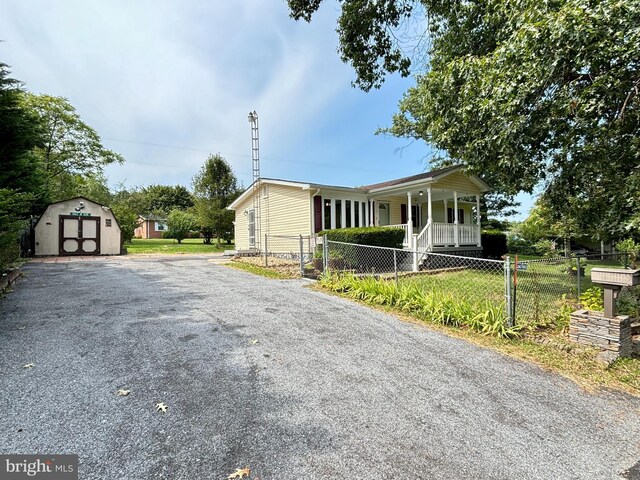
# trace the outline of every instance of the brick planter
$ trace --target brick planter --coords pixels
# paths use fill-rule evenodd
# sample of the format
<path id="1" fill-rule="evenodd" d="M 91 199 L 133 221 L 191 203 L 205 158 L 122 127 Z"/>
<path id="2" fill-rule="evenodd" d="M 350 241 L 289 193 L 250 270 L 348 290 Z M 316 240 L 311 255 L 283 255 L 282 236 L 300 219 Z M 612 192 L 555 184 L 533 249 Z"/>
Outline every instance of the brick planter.
<path id="1" fill-rule="evenodd" d="M 631 356 L 633 352 L 631 322 L 631 318 L 627 316 L 617 316 L 613 318 L 604 317 L 603 312 L 579 310 L 571 314 L 569 334 L 569 339 L 577 343 L 596 347 L 602 350 L 598 357 L 604 361 L 611 362 L 622 356 L 626 357 Z"/>

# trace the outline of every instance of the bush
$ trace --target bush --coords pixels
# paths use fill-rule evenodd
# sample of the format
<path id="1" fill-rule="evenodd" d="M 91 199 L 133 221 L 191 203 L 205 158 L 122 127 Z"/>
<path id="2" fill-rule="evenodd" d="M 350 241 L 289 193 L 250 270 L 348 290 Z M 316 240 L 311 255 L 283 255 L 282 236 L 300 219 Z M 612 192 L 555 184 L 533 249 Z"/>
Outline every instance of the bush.
<path id="1" fill-rule="evenodd" d="M 497 230 L 484 230 L 481 234 L 481 240 L 483 248 L 483 256 L 486 258 L 498 259 L 507 253 L 507 237 L 504 232 Z"/>
<path id="2" fill-rule="evenodd" d="M 378 227 L 360 227 L 356 228 L 346 228 L 342 229 L 326 230 L 319 233 L 320 236 L 326 235 L 328 240 L 332 241 L 382 247 L 398 248 L 402 248 L 405 235 L 404 230 L 400 228 Z"/>
<path id="3" fill-rule="evenodd" d="M 537 253 L 535 250 L 533 245 L 528 241 L 516 235 L 512 234 L 507 234 L 507 243 L 508 253 L 512 254 L 529 255 L 536 255 Z"/>

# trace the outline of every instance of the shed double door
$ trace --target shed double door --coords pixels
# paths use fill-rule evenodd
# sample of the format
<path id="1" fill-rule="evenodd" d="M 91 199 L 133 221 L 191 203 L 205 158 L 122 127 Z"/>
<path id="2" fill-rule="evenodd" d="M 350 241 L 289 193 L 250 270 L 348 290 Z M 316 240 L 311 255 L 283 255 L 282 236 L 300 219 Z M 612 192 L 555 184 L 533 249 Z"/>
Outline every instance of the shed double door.
<path id="1" fill-rule="evenodd" d="M 59 255 L 100 255 L 100 217 L 88 217 L 61 215 L 59 221 L 60 221 L 59 236 Z"/>

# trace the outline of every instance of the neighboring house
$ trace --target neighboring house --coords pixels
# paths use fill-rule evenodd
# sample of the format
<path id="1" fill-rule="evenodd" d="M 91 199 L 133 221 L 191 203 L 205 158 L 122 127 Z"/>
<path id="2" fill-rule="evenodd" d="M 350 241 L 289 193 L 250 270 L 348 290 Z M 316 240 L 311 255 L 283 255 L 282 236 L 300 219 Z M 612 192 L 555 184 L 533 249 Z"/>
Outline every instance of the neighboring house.
<path id="1" fill-rule="evenodd" d="M 116 255 L 121 253 L 121 231 L 118 223 L 110 208 L 83 197 L 75 197 L 70 199 L 50 204 L 39 218 L 34 228 L 35 243 L 34 250 L 36 256 L 99 255 Z"/>
<path id="2" fill-rule="evenodd" d="M 163 238 L 163 234 L 168 228 L 166 219 L 155 215 L 151 215 L 147 216 L 139 216 L 139 226 L 134 231 L 134 237 L 146 239 L 157 238 Z"/>
<path id="3" fill-rule="evenodd" d="M 237 250 L 260 250 L 265 235 L 313 235 L 323 230 L 367 226 L 395 226 L 405 230 L 404 247 L 421 251 L 453 251 L 479 255 L 481 248 L 480 195 L 489 190 L 489 186 L 477 176 L 465 175 L 459 165 L 403 178 L 355 188 L 263 178 L 251 186 L 227 208 L 235 211 L 235 244 Z"/>

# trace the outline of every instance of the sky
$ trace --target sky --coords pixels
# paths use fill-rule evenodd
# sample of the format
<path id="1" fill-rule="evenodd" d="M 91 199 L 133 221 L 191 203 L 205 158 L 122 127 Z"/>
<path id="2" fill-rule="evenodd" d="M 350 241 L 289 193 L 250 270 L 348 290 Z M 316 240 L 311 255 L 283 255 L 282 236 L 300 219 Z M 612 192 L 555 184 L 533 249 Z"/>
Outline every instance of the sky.
<path id="1" fill-rule="evenodd" d="M 256 111 L 259 118 L 261 176 L 266 177 L 350 186 L 369 184 L 424 172 L 433 153 L 426 143 L 374 134 L 378 128 L 389 126 L 403 94 L 415 80 L 391 75 L 381 89 L 365 93 L 351 86 L 354 70 L 339 59 L 336 21 L 340 11 L 337 2 L 326 0 L 310 24 L 291 20 L 285 0 L 184 1 L 56 0 L 0 0 L 0 61 L 10 66 L 13 77 L 25 83 L 26 90 L 67 98 L 85 121 L 99 133 L 106 147 L 123 155 L 126 163 L 106 168 L 109 186 L 180 185 L 188 186 L 210 153 L 223 155 L 245 188 L 252 180 L 249 111 Z M 512 220 L 525 218 L 532 199 L 523 194 L 521 213 Z"/>

